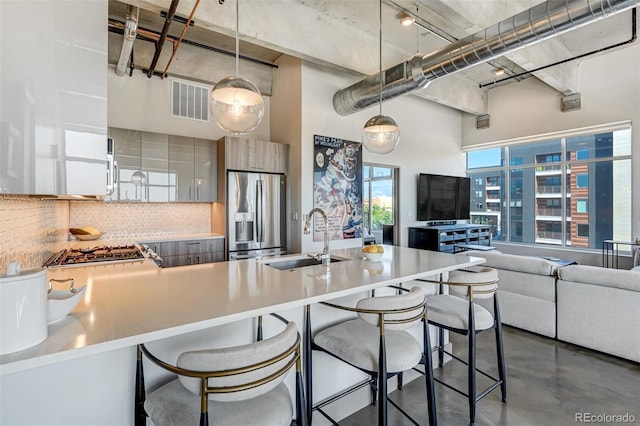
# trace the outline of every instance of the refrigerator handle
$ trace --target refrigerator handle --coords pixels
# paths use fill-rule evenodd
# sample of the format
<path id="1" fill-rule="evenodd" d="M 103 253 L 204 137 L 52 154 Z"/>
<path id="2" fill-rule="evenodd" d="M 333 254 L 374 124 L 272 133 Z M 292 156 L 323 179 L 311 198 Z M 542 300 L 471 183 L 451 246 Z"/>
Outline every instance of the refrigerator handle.
<path id="1" fill-rule="evenodd" d="M 263 194 L 263 181 L 259 179 L 256 182 L 256 242 L 264 242 L 264 235 L 263 231 L 264 225 L 264 217 Z"/>

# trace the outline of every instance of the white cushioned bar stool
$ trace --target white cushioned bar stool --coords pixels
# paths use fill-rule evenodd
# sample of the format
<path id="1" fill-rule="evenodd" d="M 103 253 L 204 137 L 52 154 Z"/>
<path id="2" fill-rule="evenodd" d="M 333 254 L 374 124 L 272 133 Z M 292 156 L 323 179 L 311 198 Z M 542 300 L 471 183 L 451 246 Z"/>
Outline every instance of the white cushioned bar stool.
<path id="1" fill-rule="evenodd" d="M 313 338 L 312 349 L 322 351 L 368 374 L 371 378 L 311 407 L 312 402 L 311 395 L 312 383 L 308 383 L 308 407 L 319 412 L 334 424 L 338 424 L 321 408 L 337 399 L 362 387 L 370 385 L 372 390 L 372 403 L 375 404 L 377 395 L 378 425 L 387 425 L 387 402 L 391 403 L 404 415 L 410 418 L 404 410 L 387 397 L 387 379 L 422 363 L 431 366 L 431 350 L 424 352 L 417 340 L 406 330 L 420 324 L 422 331 L 423 347 L 430 348 L 428 330 L 424 320 L 426 316 L 425 296 L 421 288 L 416 286 L 410 290 L 398 288 L 404 294 L 363 298 L 353 307 L 343 306 L 326 302 L 320 303 L 333 308 L 356 312 L 358 317 L 331 326 L 317 333 Z M 431 425 L 437 425 L 433 375 L 425 374 L 428 416 Z M 309 363 L 307 373 L 313 373 Z M 426 371 L 433 371 L 428 366 Z"/>
<path id="2" fill-rule="evenodd" d="M 445 352 L 453 358 L 466 364 L 468 368 L 467 377 L 468 386 L 466 392 L 460 390 L 437 378 L 436 381 L 468 398 L 470 425 L 475 424 L 476 403 L 494 389 L 501 387 L 502 401 L 506 403 L 506 386 L 505 365 L 500 314 L 497 294 L 498 284 L 498 275 L 496 269 L 485 267 L 477 266 L 450 272 L 448 280 L 433 281 L 421 280 L 439 284 L 439 294 L 427 297 L 427 305 L 429 313 L 428 322 L 439 328 L 438 351 L 438 359 L 439 367 L 443 367 Z M 489 329 L 494 329 L 497 357 L 498 379 L 476 368 L 476 334 Z M 467 336 L 468 346 L 468 356 L 466 361 L 444 350 L 444 330 L 461 334 Z M 476 372 L 489 378 L 492 382 L 485 390 L 478 392 L 476 388 Z M 475 301 L 483 299 L 493 299 L 493 313 Z M 444 285 L 448 286 L 450 294 L 443 294 Z"/>
<path id="3" fill-rule="evenodd" d="M 306 410 L 302 386 L 300 348 L 300 336 L 294 323 L 272 314 L 286 324 L 284 330 L 272 337 L 245 345 L 225 348 L 184 352 L 178 358 L 175 366 L 161 360 L 155 356 L 142 344 L 138 346 L 138 369 L 136 379 L 136 426 L 145 424 L 147 414 L 156 426 L 169 425 L 228 425 L 274 425 L 290 426 L 294 415 L 294 406 L 289 392 L 283 380 L 292 367 L 296 365 L 296 424 L 306 426 Z M 142 362 L 143 355 L 157 365 L 178 375 L 174 380 L 145 396 Z M 258 336 L 262 334 L 260 318 Z"/>

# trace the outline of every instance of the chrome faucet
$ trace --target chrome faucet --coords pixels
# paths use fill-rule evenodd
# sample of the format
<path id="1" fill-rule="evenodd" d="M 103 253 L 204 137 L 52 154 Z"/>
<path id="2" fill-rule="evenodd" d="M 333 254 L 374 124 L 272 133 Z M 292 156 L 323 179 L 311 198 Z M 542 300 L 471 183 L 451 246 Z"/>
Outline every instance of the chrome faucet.
<path id="1" fill-rule="evenodd" d="M 328 224 L 328 219 L 325 213 L 322 209 L 318 208 L 314 208 L 309 211 L 306 218 L 303 232 L 306 234 L 310 234 L 310 224 L 314 214 L 319 213 L 323 219 L 324 225 L 324 246 L 322 254 L 314 256 L 318 260 L 322 259 L 322 264 L 329 267 L 330 261 L 329 241 Z"/>

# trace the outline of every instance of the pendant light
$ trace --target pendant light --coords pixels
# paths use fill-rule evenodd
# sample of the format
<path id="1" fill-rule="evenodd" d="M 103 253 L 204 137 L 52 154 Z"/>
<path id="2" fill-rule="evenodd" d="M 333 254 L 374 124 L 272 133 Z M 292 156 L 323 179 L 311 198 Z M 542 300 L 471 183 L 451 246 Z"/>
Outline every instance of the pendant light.
<path id="1" fill-rule="evenodd" d="M 364 145 L 368 152 L 376 154 L 387 154 L 394 150 L 398 144 L 400 135 L 398 126 L 394 119 L 388 116 L 382 115 L 382 91 L 383 85 L 382 62 L 382 0 L 380 0 L 379 5 L 380 20 L 379 31 L 380 46 L 379 47 L 379 84 L 380 98 L 379 102 L 380 110 L 379 114 L 369 119 L 365 124 L 363 129 L 362 138 Z"/>
<path id="2" fill-rule="evenodd" d="M 256 129 L 264 116 L 264 100 L 257 86 L 247 79 L 238 76 L 239 56 L 239 41 L 238 37 L 239 15 L 239 0 L 236 0 L 236 27 L 235 40 L 236 44 L 235 75 L 224 78 L 215 85 L 211 93 L 210 109 L 215 120 L 220 128 L 229 133 L 237 135 L 245 134 Z"/>

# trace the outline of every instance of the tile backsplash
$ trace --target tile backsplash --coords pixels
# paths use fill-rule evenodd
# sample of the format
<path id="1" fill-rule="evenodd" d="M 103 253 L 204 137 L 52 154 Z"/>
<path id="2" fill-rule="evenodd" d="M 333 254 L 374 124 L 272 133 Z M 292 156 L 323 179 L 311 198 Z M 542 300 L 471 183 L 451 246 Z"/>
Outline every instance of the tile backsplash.
<path id="1" fill-rule="evenodd" d="M 103 239 L 117 239 L 130 242 L 143 238 L 153 238 L 184 234 L 210 233 L 212 225 L 211 203 L 131 203 L 76 201 L 41 200 L 20 196 L 1 195 L 0 200 L 0 275 L 4 274 L 9 261 L 18 260 L 24 269 L 40 267 L 49 256 L 65 247 L 71 238 L 67 228 L 89 226 L 104 232 Z"/>
<path id="2" fill-rule="evenodd" d="M 70 221 L 69 226 L 79 228 L 85 226 L 90 226 L 99 230 L 104 233 L 103 238 L 139 238 L 160 237 L 183 234 L 211 232 L 211 203 L 128 203 L 114 202 L 96 203 L 71 201 L 70 206 Z"/>
<path id="3" fill-rule="evenodd" d="M 49 256 L 63 247 L 68 238 L 69 218 L 69 202 L 65 201 L 39 200 L 26 198 L 18 196 L 1 196 L 0 201 L 0 275 L 5 274 L 8 263 L 13 260 L 17 260 L 24 269 L 40 267 Z"/>

